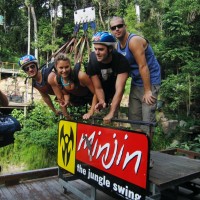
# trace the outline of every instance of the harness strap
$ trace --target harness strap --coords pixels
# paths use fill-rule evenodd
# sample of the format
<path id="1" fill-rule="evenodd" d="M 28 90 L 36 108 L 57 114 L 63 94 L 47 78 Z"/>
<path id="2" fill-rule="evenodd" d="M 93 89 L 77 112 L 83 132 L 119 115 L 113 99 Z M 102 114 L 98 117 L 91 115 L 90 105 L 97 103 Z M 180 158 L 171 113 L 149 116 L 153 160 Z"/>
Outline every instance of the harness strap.
<path id="1" fill-rule="evenodd" d="M 83 24 L 83 29 L 85 33 L 88 29 L 88 23 L 86 22 L 84 23 Z"/>
<path id="2" fill-rule="evenodd" d="M 74 28 L 74 35 L 78 35 L 77 34 L 80 28 L 80 24 L 76 24 Z"/>
<path id="3" fill-rule="evenodd" d="M 96 29 L 96 24 L 93 20 L 92 22 L 91 20 L 90 25 L 93 31 L 97 30 Z"/>

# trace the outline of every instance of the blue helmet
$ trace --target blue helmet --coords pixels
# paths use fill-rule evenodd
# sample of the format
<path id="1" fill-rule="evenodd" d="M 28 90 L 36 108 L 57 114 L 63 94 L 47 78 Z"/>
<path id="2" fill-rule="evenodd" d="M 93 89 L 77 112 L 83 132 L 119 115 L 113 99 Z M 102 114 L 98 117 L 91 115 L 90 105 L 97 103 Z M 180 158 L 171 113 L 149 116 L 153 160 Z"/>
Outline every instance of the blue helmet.
<path id="1" fill-rule="evenodd" d="M 35 63 L 37 65 L 38 62 L 36 58 L 32 55 L 26 55 L 22 57 L 21 57 L 18 63 L 21 68 L 23 69 L 23 67 L 30 63 Z"/>
<path id="2" fill-rule="evenodd" d="M 115 38 L 111 33 L 107 32 L 97 32 L 97 33 L 93 35 L 92 42 L 94 44 L 102 44 L 108 46 L 114 46 L 116 44 L 116 40 Z"/>

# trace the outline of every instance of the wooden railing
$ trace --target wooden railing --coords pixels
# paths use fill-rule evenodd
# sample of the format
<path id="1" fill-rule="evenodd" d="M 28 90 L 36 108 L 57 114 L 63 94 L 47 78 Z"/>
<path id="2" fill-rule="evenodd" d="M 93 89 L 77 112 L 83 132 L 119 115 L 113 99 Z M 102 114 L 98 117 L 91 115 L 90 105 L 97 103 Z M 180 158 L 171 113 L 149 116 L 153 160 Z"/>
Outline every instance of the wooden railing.
<path id="1" fill-rule="evenodd" d="M 52 176 L 57 176 L 58 174 L 58 167 L 50 167 L 52 168 L 48 168 L 33 170 L 27 171 L 15 173 L 14 174 L 10 174 L 0 175 L 0 184 L 10 185 L 14 185 L 19 183 L 20 181 L 25 180 L 40 178 L 42 178 Z"/>
<path id="2" fill-rule="evenodd" d="M 20 68 L 17 63 L 2 62 L 0 62 L 0 72 L 2 72 L 6 73 L 7 71 L 7 73 L 14 72 L 18 72 Z"/>
<path id="3" fill-rule="evenodd" d="M 169 149 L 163 150 L 160 152 L 169 154 L 174 155 L 181 155 L 189 157 L 187 158 L 196 159 L 200 159 L 200 153 L 196 152 L 183 149 L 177 148 L 172 148 L 174 149 Z"/>

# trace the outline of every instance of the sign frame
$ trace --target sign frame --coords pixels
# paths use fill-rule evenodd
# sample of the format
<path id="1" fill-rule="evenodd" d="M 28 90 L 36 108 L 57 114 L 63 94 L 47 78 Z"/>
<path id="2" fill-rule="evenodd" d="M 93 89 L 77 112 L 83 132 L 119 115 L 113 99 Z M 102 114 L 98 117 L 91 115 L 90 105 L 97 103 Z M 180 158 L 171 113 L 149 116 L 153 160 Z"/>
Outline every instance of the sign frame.
<path id="1" fill-rule="evenodd" d="M 58 130 L 58 165 L 61 171 L 69 172 L 73 177 L 75 179 L 80 179 L 97 189 L 101 190 L 109 195 L 119 199 L 130 199 L 137 200 L 144 199 L 148 195 L 149 187 L 149 161 L 150 155 L 149 138 L 147 134 L 139 132 L 124 129 L 105 126 L 101 125 L 97 125 L 64 120 L 60 120 Z"/>

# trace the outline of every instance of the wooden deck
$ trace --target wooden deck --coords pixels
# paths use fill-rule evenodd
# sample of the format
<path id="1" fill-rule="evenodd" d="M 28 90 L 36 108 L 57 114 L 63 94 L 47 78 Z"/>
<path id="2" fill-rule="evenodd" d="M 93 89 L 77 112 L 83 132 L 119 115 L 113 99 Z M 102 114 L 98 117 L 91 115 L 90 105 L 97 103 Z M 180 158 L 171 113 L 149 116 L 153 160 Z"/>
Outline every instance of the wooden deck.
<path id="1" fill-rule="evenodd" d="M 80 200 L 78 197 L 71 193 L 64 194 L 64 191 L 59 182 L 57 176 L 52 177 L 44 178 L 34 180 L 24 181 L 19 184 L 10 186 L 0 186 L 0 199 L 3 200 Z M 77 188 L 84 193 L 89 195 L 90 191 L 90 186 L 87 184 L 79 180 L 75 180 L 77 181 L 72 181 L 72 185 Z M 118 200 L 113 198 L 98 190 L 97 191 L 97 200 Z M 200 197 L 188 198 L 179 194 L 179 195 L 176 200 L 188 200 L 192 199 L 195 200 L 199 200 L 200 198 Z M 171 191 L 171 194 L 173 194 L 173 191 Z M 168 200 L 171 200 L 171 198 L 168 198 Z"/>
<path id="2" fill-rule="evenodd" d="M 10 114 L 10 112 L 14 109 L 23 109 L 24 111 L 24 116 L 28 115 L 27 114 L 28 109 L 32 108 L 33 106 L 33 104 L 29 102 L 25 103 L 19 103 L 13 102 L 9 102 L 9 105 L 6 107 L 0 107 L 0 112 L 4 113 L 5 114 Z"/>
<path id="3" fill-rule="evenodd" d="M 154 161 L 154 166 L 150 171 L 149 178 L 151 185 L 150 189 L 151 191 L 149 198 L 154 199 L 159 199 L 170 200 L 174 199 L 179 200 L 200 200 L 200 160 L 187 158 L 187 157 L 171 155 L 159 152 L 151 152 L 151 157 Z M 62 186 L 57 176 L 58 172 L 58 167 L 36 170 L 25 172 L 0 176 L 0 200 L 43 200 L 78 200 L 79 198 L 72 193 L 65 194 Z M 72 186 L 87 195 L 89 195 L 91 191 L 91 186 L 84 182 L 80 180 L 73 180 L 69 182 Z M 103 199 L 104 200 L 117 200 L 98 190 L 97 189 L 96 194 L 97 200 Z M 189 192 L 188 188 L 193 188 Z"/>
<path id="4" fill-rule="evenodd" d="M 168 199 L 178 199 L 179 192 L 183 189 L 188 189 L 187 193 L 185 194 L 185 198 L 188 197 L 187 199 L 196 199 L 200 200 L 200 159 L 191 159 L 192 155 L 189 151 L 188 157 L 184 156 L 172 155 L 166 153 L 156 152 L 151 152 L 151 157 L 154 161 L 154 165 L 150 172 L 149 178 L 151 185 L 151 189 L 152 195 L 150 196 L 154 199 L 157 199 L 156 196 L 161 196 L 161 193 L 165 193 L 173 188 L 172 197 Z M 198 153 L 194 153 L 192 158 L 200 156 Z M 194 180 L 198 182 L 196 185 L 192 183 Z M 188 153 L 185 151 L 180 152 L 183 154 Z M 184 186 L 186 182 L 189 186 Z M 180 199 L 184 199 L 182 196 Z M 195 185 L 194 187 L 191 185 Z"/>
<path id="5" fill-rule="evenodd" d="M 3 200 L 79 200 L 79 198 L 73 194 L 71 193 L 64 194 L 64 191 L 59 182 L 57 176 L 54 177 L 44 178 L 34 180 L 24 181 L 23 180 L 20 184 L 4 187 L 6 186 L 0 186 L 0 199 Z M 77 181 L 72 181 L 72 185 L 82 191 L 86 194 L 90 195 L 90 186 L 80 180 L 75 180 Z M 113 200 L 115 199 L 98 190 L 97 193 L 97 200 Z"/>
<path id="6" fill-rule="evenodd" d="M 154 166 L 150 171 L 150 175 L 149 180 L 154 184 L 161 190 L 167 189 L 168 188 L 173 185 L 174 186 L 179 185 L 183 183 L 199 177 L 200 179 L 200 160 L 195 159 L 191 159 L 187 157 L 183 156 L 178 156 L 157 152 L 151 152 L 151 156 L 154 161 Z"/>
<path id="7" fill-rule="evenodd" d="M 32 106 L 31 102 L 27 102 L 23 103 L 25 102 L 20 103 L 14 102 L 9 102 L 9 105 L 5 107 L 1 107 L 1 109 L 14 109 L 12 108 L 24 109 L 25 106 L 27 108 Z"/>
<path id="8" fill-rule="evenodd" d="M 5 69 L 7 68 L 0 67 L 0 73 L 4 74 L 2 73 L 9 74 L 16 74 L 20 73 L 20 70 L 19 69 L 15 69 L 14 66 L 11 70 L 11 68 L 9 69 Z"/>

